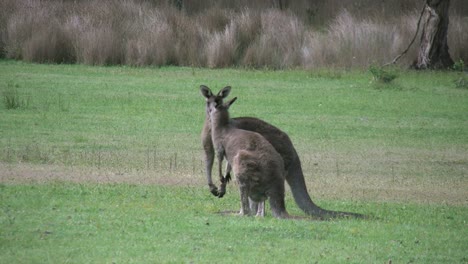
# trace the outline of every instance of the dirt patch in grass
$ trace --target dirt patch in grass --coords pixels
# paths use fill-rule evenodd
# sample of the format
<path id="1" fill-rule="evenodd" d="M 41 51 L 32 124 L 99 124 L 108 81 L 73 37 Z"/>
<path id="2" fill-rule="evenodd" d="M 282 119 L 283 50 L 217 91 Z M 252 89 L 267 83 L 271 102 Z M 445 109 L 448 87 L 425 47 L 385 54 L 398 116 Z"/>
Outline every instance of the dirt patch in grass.
<path id="1" fill-rule="evenodd" d="M 142 184 L 175 185 L 195 185 L 200 183 L 203 179 L 198 174 L 197 176 L 175 172 L 164 174 L 164 173 L 147 170 L 115 170 L 102 168 L 82 167 L 71 167 L 55 165 L 40 165 L 24 163 L 18 164 L 0 163 L 0 182 L 5 183 L 43 183 L 49 181 L 62 181 L 78 183 L 95 183 L 106 184 L 119 183 Z"/>
<path id="2" fill-rule="evenodd" d="M 400 181 L 395 181 L 382 177 L 363 178 L 362 175 L 355 175 L 351 174 L 337 175 L 323 175 L 312 180 L 305 176 L 309 192 L 313 200 L 350 200 L 363 201 L 424 203 L 468 206 L 468 182 L 465 178 L 455 181 L 439 181 L 432 179 L 427 180 L 415 179 Z M 42 165 L 22 163 L 20 164 L 0 163 L 0 182 L 5 184 L 44 183 L 51 181 L 61 181 L 79 183 L 93 183 L 104 184 L 123 183 L 149 185 L 160 185 L 195 186 L 206 187 L 204 173 L 191 174 L 178 172 L 166 173 L 160 171 L 142 170 L 118 170 L 84 167 L 71 167 L 55 165 Z M 237 187 L 235 183 L 229 185 L 228 193 L 233 193 L 232 197 L 237 197 Z M 287 195 L 291 194 L 287 186 Z"/>

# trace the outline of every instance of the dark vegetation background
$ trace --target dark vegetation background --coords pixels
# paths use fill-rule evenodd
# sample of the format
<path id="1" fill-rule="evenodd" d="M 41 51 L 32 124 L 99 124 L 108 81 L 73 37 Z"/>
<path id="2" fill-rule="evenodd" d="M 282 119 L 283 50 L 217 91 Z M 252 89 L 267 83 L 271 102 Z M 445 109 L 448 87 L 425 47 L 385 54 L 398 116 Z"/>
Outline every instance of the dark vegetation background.
<path id="1" fill-rule="evenodd" d="M 96 65 L 114 65 L 123 64 L 135 66 L 152 65 L 156 66 L 171 65 L 206 67 L 243 67 L 280 69 L 291 68 L 313 68 L 322 67 L 363 68 L 373 64 L 382 64 L 389 61 L 407 47 L 416 29 L 417 20 L 424 1 L 395 0 L 391 1 L 345 0 L 309 1 L 305 0 L 283 1 L 283 9 L 279 8 L 278 1 L 268 0 L 192 0 L 188 1 L 160 0 L 88 0 L 76 1 L 2 0 L 0 4 L 0 57 L 43 63 L 76 63 Z M 449 46 L 452 59 L 468 61 L 468 5 L 465 0 L 452 0 L 450 9 Z M 400 62 L 403 66 L 408 65 L 416 58 L 416 44 Z"/>

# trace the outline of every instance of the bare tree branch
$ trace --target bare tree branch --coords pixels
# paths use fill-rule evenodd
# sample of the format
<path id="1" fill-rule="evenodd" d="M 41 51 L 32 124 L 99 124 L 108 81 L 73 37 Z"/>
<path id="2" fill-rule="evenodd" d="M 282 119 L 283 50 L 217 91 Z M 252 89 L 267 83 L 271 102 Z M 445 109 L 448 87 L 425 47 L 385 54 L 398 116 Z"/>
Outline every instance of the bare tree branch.
<path id="1" fill-rule="evenodd" d="M 385 63 L 387 64 L 382 65 L 382 67 L 388 66 L 394 64 L 404 55 L 408 52 L 415 40 L 418 34 L 420 26 L 421 21 L 426 7 L 425 3 L 421 11 L 420 16 L 418 20 L 416 31 L 413 37 L 413 38 L 406 49 L 400 54 L 394 58 L 391 62 Z"/>

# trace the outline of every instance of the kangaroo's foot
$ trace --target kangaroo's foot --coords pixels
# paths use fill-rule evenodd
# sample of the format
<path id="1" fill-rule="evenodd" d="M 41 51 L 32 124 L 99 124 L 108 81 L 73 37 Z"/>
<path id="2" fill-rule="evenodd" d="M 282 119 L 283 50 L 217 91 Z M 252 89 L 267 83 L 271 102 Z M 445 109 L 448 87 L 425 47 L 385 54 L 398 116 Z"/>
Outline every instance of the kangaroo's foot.
<path id="1" fill-rule="evenodd" d="M 258 207 L 256 215 L 256 217 L 265 217 L 265 201 L 263 201 L 258 203 Z"/>
<path id="2" fill-rule="evenodd" d="M 217 186 L 211 183 L 209 185 L 210 191 L 213 195 L 219 197 L 220 192 L 218 190 Z"/>
<path id="3" fill-rule="evenodd" d="M 251 214 L 249 210 L 244 210 L 241 208 L 238 214 L 240 216 L 251 216 Z"/>

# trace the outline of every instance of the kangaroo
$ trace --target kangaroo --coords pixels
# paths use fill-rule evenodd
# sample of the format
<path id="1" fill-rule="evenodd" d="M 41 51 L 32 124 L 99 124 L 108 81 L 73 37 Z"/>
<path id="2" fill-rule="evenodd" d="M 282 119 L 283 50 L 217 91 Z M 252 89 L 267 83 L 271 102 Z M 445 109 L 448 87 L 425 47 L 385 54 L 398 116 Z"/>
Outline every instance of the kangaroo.
<path id="1" fill-rule="evenodd" d="M 214 159 L 214 149 L 211 134 L 211 125 L 209 111 L 209 102 L 216 99 L 215 97 L 209 88 L 205 86 L 200 86 L 202 94 L 206 97 L 207 104 L 206 109 L 206 116 L 205 123 L 202 134 L 202 142 L 204 147 L 205 153 L 205 162 L 207 173 L 207 179 L 210 190 L 212 194 L 222 199 L 226 191 L 226 185 L 231 179 L 230 173 L 231 171 L 231 167 L 228 162 L 226 168 L 226 176 L 223 176 L 220 166 L 219 168 L 219 176 L 221 184 L 219 190 L 218 189 L 214 183 L 213 185 L 211 173 Z M 260 202 L 256 202 L 249 198 L 250 208 L 251 211 L 256 212 L 256 217 L 265 217 L 265 210 L 264 201 Z M 227 87 L 219 92 L 223 95 L 217 99 L 222 101 L 222 100 L 229 95 L 231 87 Z"/>
<path id="2" fill-rule="evenodd" d="M 231 125 L 228 109 L 236 101 L 236 97 L 225 103 L 220 100 L 211 100 L 207 97 L 208 108 L 212 127 L 211 132 L 214 145 L 217 155 L 220 177 L 223 177 L 221 166 L 225 156 L 236 177 L 238 182 L 241 196 L 241 215 L 251 215 L 250 209 L 249 198 L 255 203 L 263 203 L 268 197 L 274 218 L 291 218 L 286 210 L 284 199 L 285 192 L 284 187 L 285 173 L 283 159 L 271 144 L 259 134 L 255 132 L 239 129 Z"/>
<path id="3" fill-rule="evenodd" d="M 256 132 L 262 135 L 265 139 L 271 143 L 276 150 L 282 157 L 286 172 L 286 180 L 290 187 L 295 201 L 299 208 L 307 214 L 313 216 L 321 218 L 348 216 L 362 217 L 362 215 L 354 213 L 334 211 L 323 209 L 313 202 L 308 193 L 303 174 L 301 163 L 296 151 L 288 135 L 276 127 L 262 120 L 251 117 L 240 117 L 231 119 L 231 125 L 237 128 Z M 200 89 L 207 102 L 205 120 L 201 136 L 205 157 L 205 163 L 206 175 L 209 188 L 212 194 L 221 198 L 225 193 L 225 185 L 230 180 L 229 165 L 225 177 L 220 176 L 221 185 L 219 190 L 212 182 L 212 170 L 215 154 L 212 140 L 211 129 L 211 125 L 208 106 L 209 102 L 217 100 L 221 102 L 229 95 L 231 88 L 227 86 L 223 89 L 215 96 L 208 87 L 201 85 Z"/>

